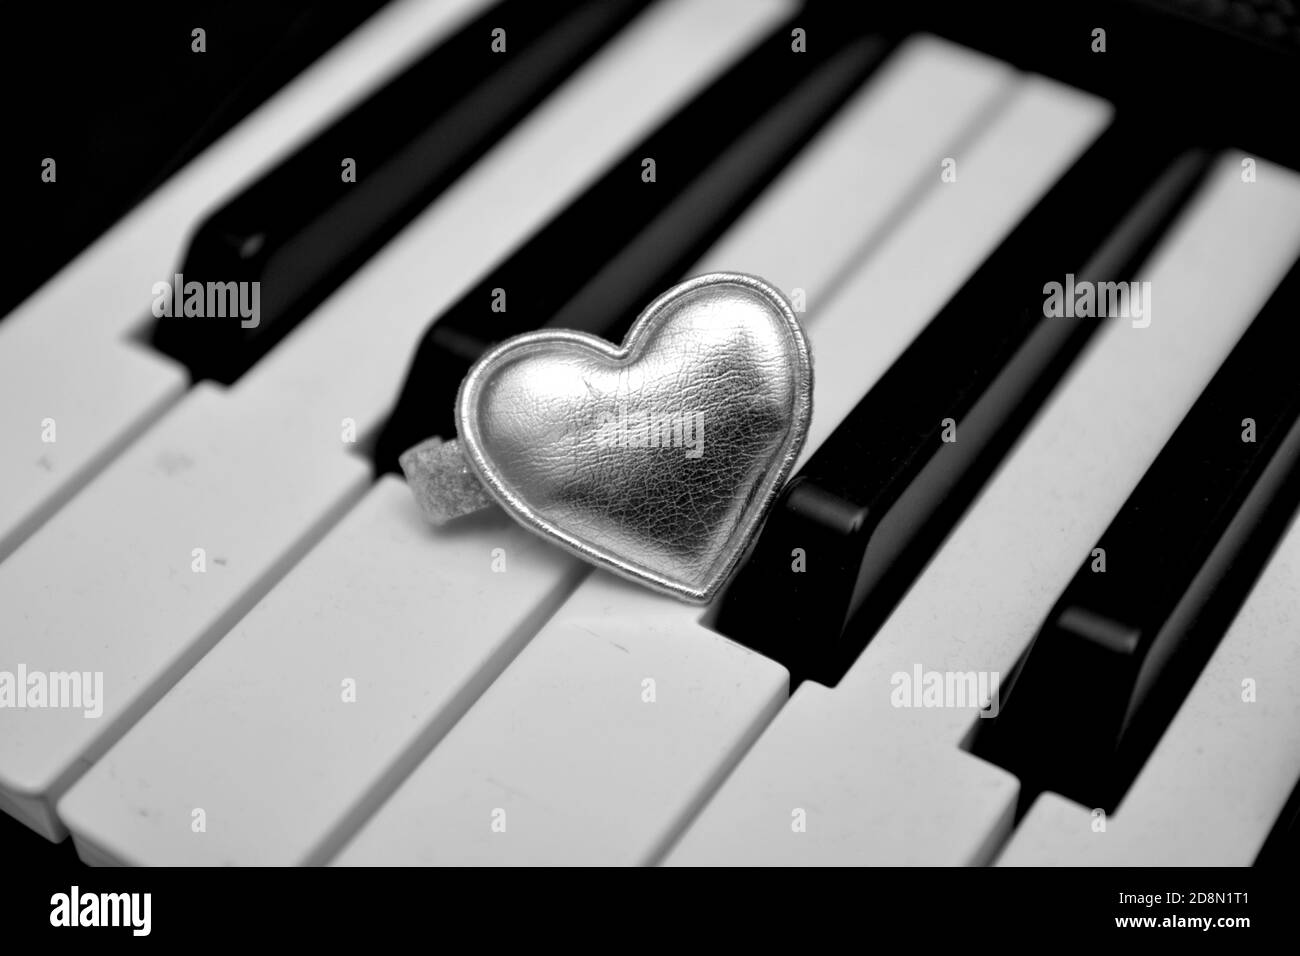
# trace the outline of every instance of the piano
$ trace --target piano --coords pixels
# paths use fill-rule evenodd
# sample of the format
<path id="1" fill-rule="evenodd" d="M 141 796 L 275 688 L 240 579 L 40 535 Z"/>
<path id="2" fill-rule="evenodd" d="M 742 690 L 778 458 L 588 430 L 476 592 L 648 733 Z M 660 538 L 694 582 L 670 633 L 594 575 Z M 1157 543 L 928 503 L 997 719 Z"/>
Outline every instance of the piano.
<path id="1" fill-rule="evenodd" d="M 1300 160 L 1300 13 L 1290 0 L 845 4 L 819 0 L 377 0 L 360 4 L 152 5 L 98 15 L 65 46 L 48 86 L 33 81 L 22 54 L 65 35 L 56 11 L 32 12 L 10 33 L 9 90 L 24 101 L 7 157 L 12 237 L 0 332 L 0 801 L 5 851 L 26 866 L 561 865 L 1296 866 L 1300 775 Z M 808 444 L 752 548 L 715 602 L 695 608 L 592 568 L 491 511 L 429 530 L 396 461 L 428 436 L 454 437 L 453 400 L 467 369 L 493 343 L 535 328 L 577 328 L 618 342 L 643 306 L 683 277 L 714 271 L 752 272 L 788 294 L 809 339 L 816 376 Z"/>

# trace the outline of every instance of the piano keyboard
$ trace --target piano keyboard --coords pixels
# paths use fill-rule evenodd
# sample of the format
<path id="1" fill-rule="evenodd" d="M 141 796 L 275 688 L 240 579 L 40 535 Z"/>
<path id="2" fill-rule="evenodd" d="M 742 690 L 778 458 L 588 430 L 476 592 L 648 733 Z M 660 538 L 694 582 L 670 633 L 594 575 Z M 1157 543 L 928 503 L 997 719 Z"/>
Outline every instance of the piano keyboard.
<path id="1" fill-rule="evenodd" d="M 1166 15 L 1160 4 L 1112 6 L 1111 57 L 1074 13 L 1024 15 L 1036 51 L 1023 58 L 943 3 L 926 16 L 781 0 L 391 0 L 328 49 L 299 50 L 296 68 L 0 321 L 0 801 L 12 846 L 24 826 L 96 865 L 1092 865 L 1296 863 L 1295 795 L 1300 785 L 1300 398 L 1292 327 L 1300 297 L 1300 148 L 1256 117 L 1266 106 L 1163 99 L 1184 80 L 1139 60 L 1130 43 Z M 808 442 L 756 545 L 711 607 L 691 607 L 591 568 L 492 511 L 432 534 L 395 465 L 400 452 L 434 433 L 452 438 L 455 389 L 474 359 L 501 338 L 538 327 L 579 328 L 617 342 L 650 299 L 683 277 L 713 270 L 756 273 L 791 296 L 812 349 L 816 388 Z M 259 313 L 219 318 L 158 314 L 156 283 L 259 282 Z M 1300 77 L 1287 25 L 1225 29 L 1192 17 L 1178 29 L 1269 69 Z M 78 707 L 54 698 L 80 674 Z"/>

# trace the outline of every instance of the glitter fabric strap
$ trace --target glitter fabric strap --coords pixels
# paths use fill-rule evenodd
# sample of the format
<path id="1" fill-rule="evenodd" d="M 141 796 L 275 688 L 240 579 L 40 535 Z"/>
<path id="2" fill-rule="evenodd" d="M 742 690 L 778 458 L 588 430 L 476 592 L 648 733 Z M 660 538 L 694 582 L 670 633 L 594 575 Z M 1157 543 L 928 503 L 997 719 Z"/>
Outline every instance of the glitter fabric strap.
<path id="1" fill-rule="evenodd" d="M 399 463 L 423 513 L 432 526 L 439 527 L 452 520 L 493 506 L 495 502 L 465 461 L 459 441 L 432 437 L 410 448 L 399 457 Z"/>

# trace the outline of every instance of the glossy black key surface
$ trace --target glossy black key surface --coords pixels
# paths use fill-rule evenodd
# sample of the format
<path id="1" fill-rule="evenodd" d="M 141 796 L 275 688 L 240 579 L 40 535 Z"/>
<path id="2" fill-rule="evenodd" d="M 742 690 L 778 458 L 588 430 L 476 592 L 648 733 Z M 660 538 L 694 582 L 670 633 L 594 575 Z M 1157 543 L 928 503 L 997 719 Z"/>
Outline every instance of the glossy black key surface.
<path id="1" fill-rule="evenodd" d="M 396 471 L 399 454 L 430 435 L 454 436 L 454 404 L 458 386 L 473 362 L 495 342 L 541 326 L 583 330 L 619 342 L 638 313 L 695 262 L 862 82 L 886 52 L 885 40 L 849 29 L 821 30 L 817 22 L 804 14 L 765 37 L 753 51 L 645 140 L 616 162 L 599 181 L 469 291 L 430 326 L 417 349 L 398 402 L 377 443 L 374 460 L 379 471 Z M 792 55 L 790 33 L 793 23 L 807 29 L 809 53 Z M 649 157 L 656 161 L 656 182 L 642 181 L 642 160 Z M 492 311 L 496 288 L 506 292 L 506 312 Z"/>
<path id="2" fill-rule="evenodd" d="M 260 282 L 260 314 L 256 321 L 181 315 L 158 319 L 152 344 L 186 364 L 194 377 L 233 382 L 324 298 L 635 15 L 647 0 L 551 0 L 509 0 L 483 13 L 209 217 L 198 229 L 178 271 L 188 282 Z M 344 159 L 355 161 L 355 181 L 344 181 Z M 505 30 L 504 51 L 494 48 L 494 30 Z M 436 263 L 430 263 L 429 282 L 440 282 Z"/>
<path id="3" fill-rule="evenodd" d="M 1175 160 L 1140 137 L 1139 124 L 1119 123 L 1107 130 L 993 252 L 792 479 L 777 502 L 752 553 L 721 601 L 717 629 L 788 666 L 795 681 L 808 678 L 835 685 L 1102 320 L 1044 317 L 1044 285 L 1072 273 L 1092 281 L 1128 279 L 1196 187 L 1209 163 L 1209 155 L 1192 151 Z M 955 421 L 957 441 L 944 442 L 945 419 Z M 803 570 L 795 571 L 790 554 L 798 547 L 805 554 Z"/>
<path id="4" fill-rule="evenodd" d="M 22 239 L 5 243 L 5 282 L 0 285 L 0 318 L 186 162 L 193 158 L 381 6 L 385 0 L 324 4 L 300 0 L 267 0 L 237 5 L 224 0 L 134 0 L 127 4 L 83 4 L 71 15 L 65 3 L 6 4 L 4 29 L 0 33 L 0 83 L 6 91 L 6 145 L 0 156 L 7 228 Z M 193 29 L 205 29 L 205 50 L 195 52 Z M 53 183 L 43 179 L 45 158 L 55 160 Z"/>
<path id="5" fill-rule="evenodd" d="M 1300 382 L 1295 373 L 1294 326 L 1300 311 L 1300 261 L 1289 272 L 1163 449 L 1097 544 L 1087 556 L 1002 690 L 1000 715 L 979 727 L 972 750 L 1020 776 L 1024 794 L 1048 789 L 1090 807 L 1114 810 L 1221 638 L 1300 502 Z"/>

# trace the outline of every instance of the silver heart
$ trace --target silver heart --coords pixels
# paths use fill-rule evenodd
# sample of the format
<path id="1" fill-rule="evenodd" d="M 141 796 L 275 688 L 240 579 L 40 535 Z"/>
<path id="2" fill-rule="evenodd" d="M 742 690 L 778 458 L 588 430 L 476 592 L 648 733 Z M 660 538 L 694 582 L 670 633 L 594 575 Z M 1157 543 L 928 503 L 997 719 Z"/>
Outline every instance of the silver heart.
<path id="1" fill-rule="evenodd" d="M 638 318 L 620 348 L 587 333 L 546 329 L 511 338 L 482 357 L 462 382 L 457 401 L 458 428 L 466 459 L 490 493 L 515 519 L 588 560 L 696 604 L 710 601 L 747 548 L 800 453 L 811 417 L 812 369 L 806 339 L 786 298 L 762 280 L 742 274 L 718 273 L 687 280 L 655 300 Z"/>

